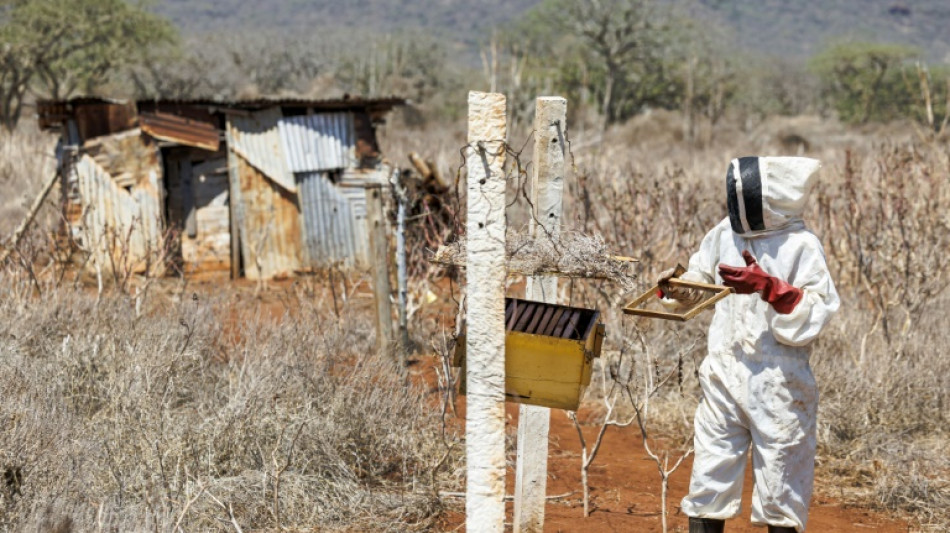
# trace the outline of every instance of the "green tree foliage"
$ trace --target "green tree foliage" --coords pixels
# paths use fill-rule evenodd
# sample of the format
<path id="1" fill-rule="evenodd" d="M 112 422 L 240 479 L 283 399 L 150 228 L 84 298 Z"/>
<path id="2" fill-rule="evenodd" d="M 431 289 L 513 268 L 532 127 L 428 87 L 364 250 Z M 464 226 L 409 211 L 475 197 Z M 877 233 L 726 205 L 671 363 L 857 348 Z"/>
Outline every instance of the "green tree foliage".
<path id="1" fill-rule="evenodd" d="M 916 82 L 909 85 L 905 69 L 909 60 L 917 56 L 919 51 L 902 45 L 862 42 L 835 43 L 811 58 L 810 66 L 820 79 L 824 97 L 829 105 L 837 112 L 841 120 L 851 123 L 862 123 L 891 120 L 912 114 L 917 90 Z"/>
<path id="2" fill-rule="evenodd" d="M 754 123 L 769 116 L 782 115 L 790 116 L 817 112 L 821 90 L 817 76 L 807 68 L 804 61 L 780 57 L 751 54 L 743 54 L 732 58 L 733 67 L 732 78 L 734 91 L 730 96 L 729 104 L 733 113 Z"/>
<path id="3" fill-rule="evenodd" d="M 606 123 L 624 120 L 647 106 L 673 106 L 681 92 L 682 79 L 677 74 L 672 44 L 677 37 L 671 13 L 650 0 L 546 0 L 527 15 L 513 31 L 533 43 L 532 48 L 540 54 L 540 61 L 557 65 L 557 84 L 572 97 L 596 103 Z"/>
<path id="4" fill-rule="evenodd" d="M 0 119 L 7 128 L 13 128 L 21 116 L 25 97 L 32 91 L 36 95 L 61 98 L 80 93 L 91 93 L 118 75 L 123 69 L 141 59 L 144 50 L 171 45 L 177 41 L 177 34 L 168 21 L 147 11 L 144 5 L 123 0 L 0 0 Z"/>
<path id="5" fill-rule="evenodd" d="M 681 109 L 684 113 L 684 134 L 692 140 L 701 120 L 715 126 L 741 93 L 738 73 L 744 67 L 728 43 L 732 40 L 728 33 L 677 12 L 671 4 L 652 0 L 544 0 L 508 32 L 511 39 L 524 43 L 525 53 L 529 59 L 525 77 L 544 76 L 557 91 L 575 101 L 595 105 L 605 125 L 623 121 L 648 108 Z"/>

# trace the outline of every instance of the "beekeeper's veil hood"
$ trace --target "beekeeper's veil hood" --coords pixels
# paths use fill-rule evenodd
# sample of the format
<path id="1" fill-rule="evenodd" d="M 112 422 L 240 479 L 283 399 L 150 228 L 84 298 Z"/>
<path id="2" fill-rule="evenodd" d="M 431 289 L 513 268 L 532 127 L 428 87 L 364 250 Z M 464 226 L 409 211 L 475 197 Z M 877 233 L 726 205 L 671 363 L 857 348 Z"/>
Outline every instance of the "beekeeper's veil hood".
<path id="1" fill-rule="evenodd" d="M 812 188 L 817 180 L 816 171 L 821 167 L 818 160 L 801 157 L 741 157 L 731 161 L 726 177 L 727 197 L 729 217 L 734 233 L 750 238 L 804 226 L 802 215 Z"/>

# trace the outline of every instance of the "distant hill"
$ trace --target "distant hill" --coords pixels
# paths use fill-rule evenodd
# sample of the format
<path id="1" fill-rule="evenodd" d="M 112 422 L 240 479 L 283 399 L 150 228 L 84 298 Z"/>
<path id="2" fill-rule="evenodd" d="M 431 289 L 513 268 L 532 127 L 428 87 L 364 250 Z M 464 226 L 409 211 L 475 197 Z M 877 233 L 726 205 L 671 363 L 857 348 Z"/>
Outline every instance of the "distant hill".
<path id="1" fill-rule="evenodd" d="M 537 4 L 538 0 L 245 0 L 158 0 L 155 4 L 156 11 L 169 17 L 186 32 L 230 30 L 245 32 L 258 29 L 355 28 L 393 32 L 399 30 L 421 30 L 471 45 L 489 40 L 484 33 L 514 18 Z"/>
<path id="2" fill-rule="evenodd" d="M 664 0 L 681 6 L 698 18 L 718 24 L 743 48 L 788 57 L 808 57 L 836 38 L 852 38 L 903 43 L 919 47 L 930 61 L 950 62 L 950 0 Z M 219 31 L 253 32 L 257 30 L 289 29 L 354 28 L 392 32 L 398 30 L 425 31 L 471 47 L 487 40 L 492 28 L 514 19 L 537 4 L 538 0 L 164 0 L 157 0 L 154 9 L 170 18 L 187 33 Z"/>
<path id="3" fill-rule="evenodd" d="M 694 5 L 693 13 L 711 16 L 725 25 L 741 47 L 781 56 L 807 57 L 822 49 L 829 41 L 845 38 L 907 44 L 920 48 L 928 60 L 950 63 L 950 1 L 946 0 L 698 0 L 698 5 Z"/>

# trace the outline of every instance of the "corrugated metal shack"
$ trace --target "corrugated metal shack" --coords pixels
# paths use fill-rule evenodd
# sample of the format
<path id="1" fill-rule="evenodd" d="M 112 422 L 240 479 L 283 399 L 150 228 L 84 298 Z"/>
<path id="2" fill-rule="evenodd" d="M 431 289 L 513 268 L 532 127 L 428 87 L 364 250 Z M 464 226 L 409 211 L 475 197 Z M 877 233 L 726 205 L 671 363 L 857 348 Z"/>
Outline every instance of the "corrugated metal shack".
<path id="1" fill-rule="evenodd" d="M 173 251 L 186 273 L 221 271 L 254 279 L 288 275 L 297 271 L 332 265 L 365 269 L 370 261 L 366 222 L 366 187 L 387 183 L 392 170 L 382 165 L 374 129 L 394 107 L 406 104 L 399 98 L 371 99 L 348 98 L 329 100 L 269 99 L 237 101 L 189 100 L 128 101 L 99 98 L 76 98 L 64 101 L 41 101 L 38 105 L 40 127 L 61 131 L 60 171 L 65 219 L 74 241 L 103 261 L 127 260 L 140 270 L 167 245 L 169 230 L 181 230 L 180 249 Z"/>

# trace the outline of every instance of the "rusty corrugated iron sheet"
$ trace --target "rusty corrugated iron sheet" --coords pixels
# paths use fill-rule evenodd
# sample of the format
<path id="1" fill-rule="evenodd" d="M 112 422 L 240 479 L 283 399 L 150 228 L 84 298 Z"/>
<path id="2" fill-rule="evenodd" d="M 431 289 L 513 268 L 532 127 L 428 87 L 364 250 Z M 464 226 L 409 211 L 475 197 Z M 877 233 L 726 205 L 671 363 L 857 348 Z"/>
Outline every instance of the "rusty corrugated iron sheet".
<path id="1" fill-rule="evenodd" d="M 392 170 L 388 165 L 384 165 L 379 168 L 368 169 L 348 168 L 343 171 L 340 183 L 341 186 L 352 187 L 385 186 L 389 184 L 389 180 Z"/>
<path id="2" fill-rule="evenodd" d="M 296 186 L 293 174 L 289 170 L 277 124 L 282 118 L 280 108 L 274 107 L 252 113 L 246 116 L 232 115 L 228 117 L 229 148 L 277 184 L 290 192 L 296 192 Z"/>
<path id="3" fill-rule="evenodd" d="M 148 134 L 157 139 L 195 147 L 215 152 L 219 149 L 220 141 L 220 131 L 211 123 L 187 118 L 172 114 L 159 112 L 154 113 L 142 112 L 138 115 L 141 129 Z"/>
<path id="4" fill-rule="evenodd" d="M 139 100 L 136 104 L 139 113 L 162 113 L 210 124 L 220 130 L 224 123 L 219 112 L 214 107 L 195 105 L 182 104 L 161 100 L 140 101 Z"/>
<path id="5" fill-rule="evenodd" d="M 149 259 L 160 251 L 162 227 L 159 177 L 153 172 L 129 192 L 116 184 L 112 177 L 89 155 L 83 155 L 76 164 L 82 213 L 78 222 L 83 247 L 94 254 L 102 269 L 114 265 L 142 272 L 149 264 Z M 157 269 L 161 265 L 150 265 Z"/>
<path id="6" fill-rule="evenodd" d="M 37 110 L 39 126 L 42 129 L 58 127 L 69 119 L 75 117 L 77 109 L 81 107 L 92 106 L 100 111 L 110 106 L 127 107 L 133 103 L 127 100 L 93 97 L 76 97 L 71 99 L 61 100 L 41 100 L 37 102 Z"/>
<path id="7" fill-rule="evenodd" d="M 317 268 L 341 264 L 351 268 L 368 268 L 370 264 L 369 234 L 366 225 L 367 207 L 366 188 L 386 185 L 391 169 L 385 167 L 371 170 L 348 168 L 340 172 L 314 172 L 297 174 L 299 200 L 304 228 L 304 245 L 307 252 L 308 266 Z"/>
<path id="8" fill-rule="evenodd" d="M 238 194 L 234 195 L 239 203 L 239 224 L 241 253 L 246 277 L 253 279 L 269 278 L 291 275 L 301 267 L 302 232 L 300 226 L 300 212 L 295 195 L 278 186 L 239 154 L 232 152 L 231 160 L 236 166 L 235 171 L 239 180 Z"/>
<path id="9" fill-rule="evenodd" d="M 350 267 L 362 268 L 368 266 L 369 249 L 366 222 L 366 198 L 365 189 L 361 187 L 341 187 L 334 183 L 329 172 L 313 172 L 297 174 L 300 206 L 304 228 L 304 240 L 309 266 L 318 268 L 341 264 Z"/>
<path id="10" fill-rule="evenodd" d="M 75 108 L 75 118 L 78 129 L 80 140 L 84 142 L 94 138 L 117 133 L 136 128 L 136 112 L 134 103 L 130 102 L 116 103 L 92 104 Z"/>
<path id="11" fill-rule="evenodd" d="M 296 173 L 341 169 L 353 166 L 357 163 L 355 153 L 355 138 L 352 113 L 337 112 L 287 117 L 281 118 L 278 122 L 278 128 L 290 171 Z"/>
<path id="12" fill-rule="evenodd" d="M 203 113 L 235 111 L 256 111 L 272 107 L 284 108 L 296 115 L 311 112 L 353 110 L 364 110 L 374 115 L 407 104 L 407 100 L 399 97 L 365 98 L 354 96 L 345 96 L 341 98 L 321 99 L 289 98 L 223 99 L 154 99 L 133 101 L 84 96 L 60 100 L 41 100 L 36 103 L 41 128 L 57 127 L 67 119 L 73 117 L 80 108 L 89 107 L 101 110 L 108 106 L 124 106 L 135 110 L 151 112 L 164 112 L 197 118 L 193 111 L 199 109 Z"/>

